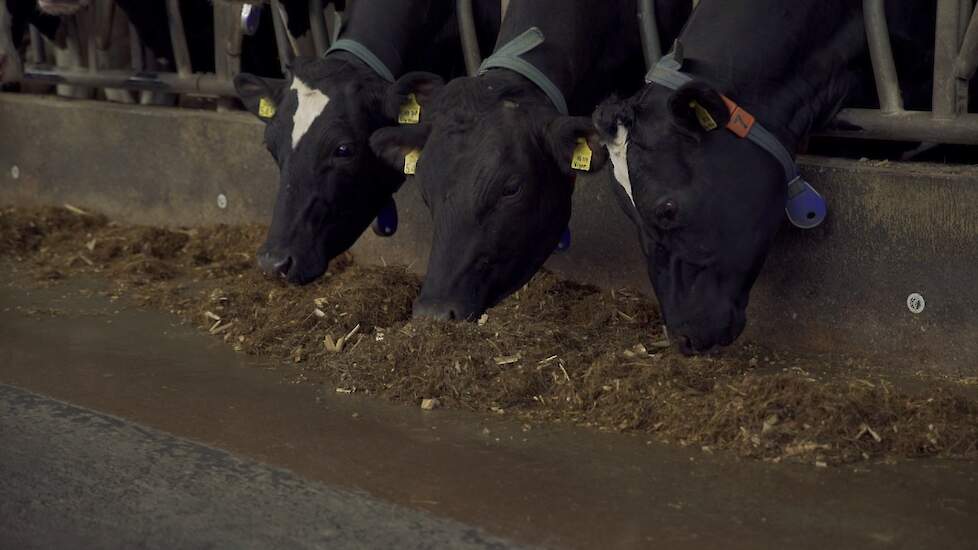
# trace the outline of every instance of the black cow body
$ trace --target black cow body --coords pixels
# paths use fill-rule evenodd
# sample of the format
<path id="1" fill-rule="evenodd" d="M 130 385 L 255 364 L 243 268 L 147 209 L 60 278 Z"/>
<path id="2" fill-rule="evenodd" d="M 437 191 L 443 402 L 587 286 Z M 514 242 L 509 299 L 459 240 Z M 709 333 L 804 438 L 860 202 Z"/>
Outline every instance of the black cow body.
<path id="1" fill-rule="evenodd" d="M 41 34 L 53 41 L 59 41 L 59 31 L 61 27 L 61 21 L 60 17 L 42 13 L 38 8 L 37 0 L 0 0 L 4 3 L 5 13 L 0 13 L 0 84 L 20 80 L 22 68 L 19 62 L 22 58 L 22 54 L 26 43 L 26 35 L 29 24 L 35 26 Z"/>
<path id="2" fill-rule="evenodd" d="M 174 70 L 175 65 L 165 0 L 115 0 L 139 34 L 140 39 L 169 70 Z M 215 70 L 214 16 L 211 2 L 200 0 L 181 0 L 180 7 L 193 72 L 211 72 Z M 254 36 L 245 36 L 242 45 L 242 71 L 275 78 L 281 74 L 277 57 L 271 13 L 266 11 Z M 294 19 L 304 22 L 308 28 L 308 10 L 292 6 L 295 12 Z"/>
<path id="3" fill-rule="evenodd" d="M 579 172 L 572 168 L 572 157 L 581 139 L 594 151 L 590 170 L 597 171 L 606 159 L 588 117 L 562 115 L 550 97 L 524 75 L 507 68 L 492 68 L 479 77 L 458 79 L 445 85 L 431 75 L 409 74 L 392 87 L 390 106 L 396 108 L 411 92 L 422 102 L 422 124 L 382 130 L 371 139 L 373 149 L 393 166 L 404 166 L 406 153 L 421 150 L 415 179 L 433 215 L 434 237 L 426 278 L 414 309 L 415 315 L 446 319 L 473 319 L 527 282 L 553 252 L 570 218 L 574 178 Z M 544 42 L 520 57 L 547 76 L 565 98 L 571 115 L 589 113 L 593 105 L 615 90 L 624 94 L 639 87 L 643 70 L 635 0 L 513 0 L 498 39 L 497 50 L 536 26 L 545 37 Z M 659 1 L 664 43 L 675 37 L 689 9 L 689 1 Z"/>
<path id="4" fill-rule="evenodd" d="M 357 56 L 346 51 L 336 51 L 321 59 L 296 59 L 288 87 L 277 87 L 246 74 L 235 81 L 242 99 L 249 108 L 266 122 L 265 142 L 280 168 L 280 187 L 268 236 L 258 255 L 259 265 L 269 274 L 282 275 L 291 283 L 306 284 L 324 274 L 330 260 L 350 247 L 389 202 L 405 176 L 379 163 L 367 144 L 370 136 L 376 129 L 396 124 L 396 115 L 390 115 L 384 105 L 388 82 Z M 447 76 L 462 73 L 463 67 L 454 14 L 454 3 L 441 0 L 362 0 L 352 4 L 340 39 L 355 40 L 372 52 L 395 77 L 410 69 L 436 70 Z M 498 28 L 499 10 L 497 1 L 484 0 L 480 5 L 483 40 L 490 42 Z M 276 107 L 274 117 L 261 117 L 262 102 Z"/>
<path id="5" fill-rule="evenodd" d="M 596 126 L 601 130 L 615 166 L 615 186 L 623 207 L 637 224 L 650 275 L 668 328 L 684 352 L 690 353 L 730 344 L 744 329 L 750 291 L 785 215 L 787 184 L 783 168 L 769 152 L 725 129 L 732 115 L 721 94 L 734 101 L 771 132 L 790 153 L 796 152 L 804 137 L 830 120 L 858 87 L 865 40 L 860 3 L 849 0 L 702 0 L 682 35 L 683 71 L 695 80 L 675 91 L 653 83 L 629 100 L 605 103 L 594 115 Z"/>

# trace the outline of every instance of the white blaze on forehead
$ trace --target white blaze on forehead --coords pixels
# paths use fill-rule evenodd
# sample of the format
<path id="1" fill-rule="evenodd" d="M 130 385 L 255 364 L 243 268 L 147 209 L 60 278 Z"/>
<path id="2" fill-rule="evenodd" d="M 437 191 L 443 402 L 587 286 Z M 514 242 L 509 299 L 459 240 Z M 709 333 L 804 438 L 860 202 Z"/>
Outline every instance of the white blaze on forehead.
<path id="1" fill-rule="evenodd" d="M 320 91 L 309 86 L 298 78 L 293 78 L 291 89 L 297 92 L 298 104 L 293 118 L 292 145 L 294 150 L 301 139 L 308 131 L 313 123 L 323 112 L 329 101 L 329 97 Z"/>
<path id="2" fill-rule="evenodd" d="M 623 188 L 631 201 L 633 205 L 635 205 L 628 167 L 627 159 L 628 139 L 628 130 L 622 125 L 618 125 L 617 133 L 612 143 L 606 144 L 613 167 L 614 177 Z"/>

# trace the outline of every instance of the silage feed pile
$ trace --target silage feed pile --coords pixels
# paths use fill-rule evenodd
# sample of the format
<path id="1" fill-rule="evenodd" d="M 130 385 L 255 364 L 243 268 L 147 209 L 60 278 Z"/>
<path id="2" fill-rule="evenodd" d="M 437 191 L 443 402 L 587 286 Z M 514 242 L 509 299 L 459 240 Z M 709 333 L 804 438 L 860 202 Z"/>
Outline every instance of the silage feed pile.
<path id="1" fill-rule="evenodd" d="M 416 322 L 410 319 L 411 304 L 419 289 L 419 278 L 398 267 L 364 267 L 344 257 L 334 261 L 326 278 L 305 287 L 289 286 L 258 273 L 252 260 L 264 228 L 217 226 L 180 230 L 122 225 L 76 208 L 0 209 L 0 258 L 39 284 L 56 284 L 59 279 L 80 275 L 105 277 L 113 294 L 177 315 L 243 353 L 276 359 L 287 381 L 323 385 L 328 392 L 369 394 L 412 406 L 456 408 L 515 417 L 521 421 L 574 423 L 599 429 L 648 434 L 646 438 L 771 461 L 788 460 L 827 465 L 863 460 L 937 456 L 978 459 L 978 399 L 961 384 L 930 379 L 908 388 L 888 380 L 879 370 L 837 369 L 822 377 L 824 366 L 742 345 L 717 356 L 688 358 L 660 346 L 661 328 L 654 304 L 638 293 L 625 290 L 607 291 L 558 279 L 547 272 L 475 323 Z"/>

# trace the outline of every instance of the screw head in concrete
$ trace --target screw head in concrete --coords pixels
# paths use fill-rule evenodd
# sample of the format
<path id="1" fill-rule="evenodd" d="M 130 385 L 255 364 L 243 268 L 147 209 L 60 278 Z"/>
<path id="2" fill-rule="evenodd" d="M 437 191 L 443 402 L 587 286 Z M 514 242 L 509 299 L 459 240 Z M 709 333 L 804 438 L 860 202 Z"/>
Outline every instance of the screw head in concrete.
<path id="1" fill-rule="evenodd" d="M 226 209 L 228 201 L 226 195 L 220 193 L 217 197 L 217 206 L 221 209 Z"/>
<path id="2" fill-rule="evenodd" d="M 10 174 L 13 179 L 19 179 L 20 175 L 20 170 L 18 166 L 17 165 L 13 165 L 10 170 Z"/>
<path id="3" fill-rule="evenodd" d="M 910 311 L 915 314 L 918 314 L 924 311 L 925 306 L 925 302 L 924 298 L 921 294 L 917 293 L 913 293 L 908 296 L 907 301 L 907 306 Z"/>

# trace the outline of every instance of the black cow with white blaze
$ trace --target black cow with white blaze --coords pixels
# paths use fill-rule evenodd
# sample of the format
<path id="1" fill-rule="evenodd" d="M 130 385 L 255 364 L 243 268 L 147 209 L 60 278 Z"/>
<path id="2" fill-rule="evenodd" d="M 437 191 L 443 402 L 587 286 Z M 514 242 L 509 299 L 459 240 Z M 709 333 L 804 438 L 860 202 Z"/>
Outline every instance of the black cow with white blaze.
<path id="1" fill-rule="evenodd" d="M 472 320 L 526 283 L 554 251 L 570 219 L 574 178 L 581 173 L 599 170 L 607 158 L 588 116 L 596 103 L 613 91 L 635 90 L 641 84 L 642 64 L 636 0 L 512 0 L 498 39 L 496 52 L 484 62 L 480 76 L 457 79 L 447 84 L 432 74 L 410 73 L 391 86 L 388 108 L 391 114 L 411 97 L 421 105 L 421 123 L 379 130 L 370 141 L 374 151 L 393 166 L 412 172 L 433 217 L 434 237 L 426 276 L 413 315 L 441 319 Z M 660 21 L 665 43 L 675 36 L 689 11 L 689 0 L 660 1 Z"/>
<path id="2" fill-rule="evenodd" d="M 397 114 L 390 114 L 385 104 L 387 88 L 396 77 L 411 69 L 431 69 L 447 76 L 464 72 L 453 2 L 438 0 L 362 0 L 350 4 L 348 18 L 337 44 L 321 59 L 296 59 L 284 87 L 250 75 L 241 75 L 235 80 L 239 95 L 249 109 L 266 123 L 265 144 L 280 168 L 280 186 L 267 238 L 258 253 L 258 265 L 266 272 L 297 284 L 309 283 L 322 275 L 333 258 L 350 248 L 379 213 L 391 204 L 392 196 L 404 180 L 403 172 L 380 163 L 369 147 L 368 139 L 376 129 L 397 124 Z M 490 44 L 499 24 L 499 3 L 495 0 L 479 1 L 480 39 Z"/>
<path id="3" fill-rule="evenodd" d="M 799 178 L 792 157 L 808 134 L 829 122 L 860 82 L 858 60 L 865 58 L 865 37 L 860 3 L 848 0 L 702 0 L 683 32 L 676 55 L 664 61 L 651 76 L 653 82 L 629 99 L 608 101 L 593 114 L 596 128 L 601 131 L 614 166 L 613 177 L 621 204 L 637 225 L 648 269 L 668 330 L 684 353 L 702 352 L 732 343 L 744 330 L 750 291 L 761 270 L 775 236 L 787 217 L 798 227 L 816 226 L 825 214 L 823 200 Z"/>

